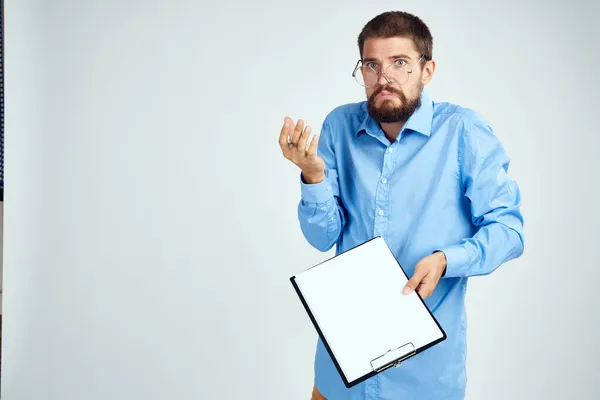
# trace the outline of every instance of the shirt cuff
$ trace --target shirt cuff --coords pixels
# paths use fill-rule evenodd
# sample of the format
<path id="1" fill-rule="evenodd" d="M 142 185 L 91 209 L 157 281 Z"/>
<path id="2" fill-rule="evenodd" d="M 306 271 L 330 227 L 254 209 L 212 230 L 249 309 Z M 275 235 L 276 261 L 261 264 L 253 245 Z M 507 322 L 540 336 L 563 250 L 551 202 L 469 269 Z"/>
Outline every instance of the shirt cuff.
<path id="1" fill-rule="evenodd" d="M 463 246 L 455 245 L 440 249 L 444 254 L 446 258 L 446 268 L 443 277 L 460 277 L 464 275 L 470 263 L 470 256 L 467 249 Z"/>
<path id="2" fill-rule="evenodd" d="M 325 203 L 333 198 L 333 193 L 331 184 L 327 176 L 326 176 L 324 180 L 318 183 L 310 184 L 305 182 L 302 177 L 302 173 L 300 173 L 301 192 L 301 196 L 304 201 L 312 203 Z"/>

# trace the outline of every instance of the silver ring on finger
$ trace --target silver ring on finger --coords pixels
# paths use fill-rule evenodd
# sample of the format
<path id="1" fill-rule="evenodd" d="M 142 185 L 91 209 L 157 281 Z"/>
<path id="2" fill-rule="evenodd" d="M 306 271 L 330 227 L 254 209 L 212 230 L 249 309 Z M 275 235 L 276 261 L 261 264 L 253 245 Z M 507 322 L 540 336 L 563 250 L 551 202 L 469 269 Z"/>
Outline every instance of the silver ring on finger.
<path id="1" fill-rule="evenodd" d="M 288 143 L 288 148 L 290 148 L 290 149 L 295 147 L 295 144 L 291 142 Z"/>

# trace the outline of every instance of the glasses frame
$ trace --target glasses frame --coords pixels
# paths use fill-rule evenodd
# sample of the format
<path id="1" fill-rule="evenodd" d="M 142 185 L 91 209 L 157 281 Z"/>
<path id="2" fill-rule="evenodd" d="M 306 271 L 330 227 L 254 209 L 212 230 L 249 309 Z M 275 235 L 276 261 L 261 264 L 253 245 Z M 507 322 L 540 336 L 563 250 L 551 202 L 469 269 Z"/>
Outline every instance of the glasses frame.
<path id="1" fill-rule="evenodd" d="M 379 81 L 381 75 L 383 75 L 389 84 L 396 81 L 394 79 L 390 79 L 385 72 L 395 64 L 390 64 L 384 69 L 378 72 L 371 67 L 367 67 L 375 73 L 377 77 L 377 82 Z M 358 84 L 364 87 L 369 88 L 374 86 L 378 83 L 369 86 L 360 84 L 357 78 L 356 74 L 359 68 L 359 65 L 364 61 L 361 59 L 359 59 L 353 71 L 352 76 Z M 424 59 L 425 55 L 421 55 L 421 56 L 415 63 L 411 68 L 410 71 L 407 70 L 408 77 L 405 82 L 401 83 L 397 82 L 400 86 L 404 84 L 410 80 L 410 75 L 414 70 L 416 66 L 420 63 L 422 59 Z"/>

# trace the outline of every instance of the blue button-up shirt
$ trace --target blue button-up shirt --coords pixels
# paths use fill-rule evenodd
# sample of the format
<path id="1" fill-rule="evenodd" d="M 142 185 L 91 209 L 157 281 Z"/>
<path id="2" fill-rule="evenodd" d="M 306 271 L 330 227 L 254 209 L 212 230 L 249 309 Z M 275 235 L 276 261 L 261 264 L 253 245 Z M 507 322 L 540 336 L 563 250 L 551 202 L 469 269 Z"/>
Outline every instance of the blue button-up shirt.
<path id="1" fill-rule="evenodd" d="M 410 278 L 419 259 L 441 249 L 447 257 L 447 268 L 432 295 L 424 301 L 447 334 L 446 340 L 404 362 L 397 368 L 391 368 L 349 389 L 343 383 L 320 338 L 317 343 L 315 362 L 315 385 L 328 400 L 391 399 L 448 400 L 463 399 L 466 387 L 466 317 L 464 301 L 468 277 L 489 274 L 502 264 L 521 255 L 523 251 L 523 220 L 520 210 L 521 197 L 517 184 L 508 176 L 509 158 L 491 127 L 478 112 L 452 104 L 433 102 L 424 88 L 421 107 L 407 120 L 394 143 L 390 143 L 379 125 L 367 114 L 366 101 L 338 106 L 326 116 L 320 135 L 318 150 L 326 165 L 326 179 L 319 184 L 308 184 L 300 178 L 301 196 L 298 211 L 300 226 L 307 241 L 322 252 L 336 246 L 336 255 L 377 236 L 382 236 Z"/>

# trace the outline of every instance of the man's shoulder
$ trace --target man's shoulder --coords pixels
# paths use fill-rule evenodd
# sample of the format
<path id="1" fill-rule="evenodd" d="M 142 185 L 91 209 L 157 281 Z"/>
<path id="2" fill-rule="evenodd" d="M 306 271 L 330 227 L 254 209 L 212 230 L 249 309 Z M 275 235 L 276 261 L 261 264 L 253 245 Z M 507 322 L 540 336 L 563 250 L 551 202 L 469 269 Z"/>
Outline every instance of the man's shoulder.
<path id="1" fill-rule="evenodd" d="M 489 121 L 481 112 L 475 109 L 448 102 L 441 102 L 434 105 L 433 129 L 443 131 L 461 137 L 463 141 L 474 141 L 478 142 L 492 139 L 497 140 L 492 124 Z"/>
<path id="2" fill-rule="evenodd" d="M 434 110 L 433 113 L 433 121 L 441 124 L 446 123 L 454 123 L 462 125 L 466 124 L 487 126 L 489 125 L 488 121 L 481 112 L 469 107 L 446 101 L 447 102 L 434 102 L 433 105 Z"/>

